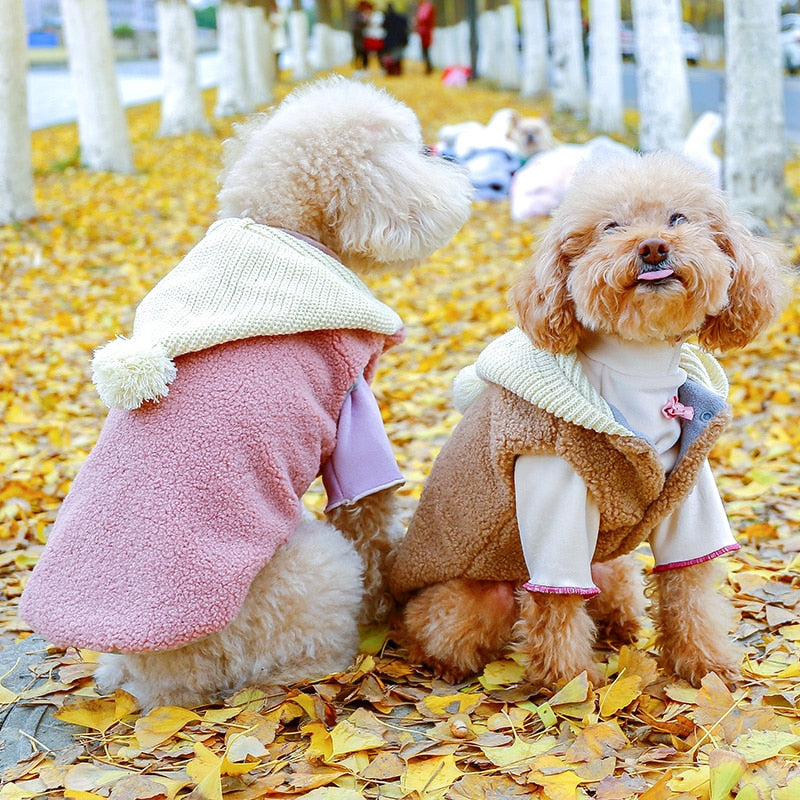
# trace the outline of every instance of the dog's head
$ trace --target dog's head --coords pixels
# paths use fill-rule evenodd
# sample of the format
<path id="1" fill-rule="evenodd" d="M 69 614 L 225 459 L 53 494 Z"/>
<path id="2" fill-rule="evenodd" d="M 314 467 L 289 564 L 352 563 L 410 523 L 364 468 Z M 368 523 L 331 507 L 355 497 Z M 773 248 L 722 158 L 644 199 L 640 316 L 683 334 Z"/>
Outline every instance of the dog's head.
<path id="1" fill-rule="evenodd" d="M 512 118 L 508 133 L 508 137 L 515 146 L 519 154 L 524 158 L 529 158 L 539 153 L 553 148 L 556 143 L 549 125 L 545 119 L 538 117 L 524 117 L 517 114 Z"/>
<path id="2" fill-rule="evenodd" d="M 404 266 L 418 262 L 446 243 L 468 218 L 473 189 L 463 169 L 432 154 L 424 147 L 419 123 L 412 110 L 383 91 L 362 82 L 336 77 L 317 81 L 292 92 L 272 113 L 255 117 L 237 128 L 236 136 L 227 142 L 219 195 L 220 217 L 249 217 L 262 224 L 291 229 L 321 242 L 335 252 L 347 266 L 357 269 Z"/>
<path id="3" fill-rule="evenodd" d="M 722 196 L 709 177 L 675 154 L 656 153 L 598 164 L 589 162 L 575 177 L 534 258 L 513 289 L 511 297 L 520 325 L 536 346 L 558 354 L 574 350 L 584 329 L 637 341 L 676 341 L 696 333 L 704 347 L 718 352 L 746 345 L 770 322 L 779 307 L 785 287 L 778 249 L 752 234 L 731 215 Z"/>

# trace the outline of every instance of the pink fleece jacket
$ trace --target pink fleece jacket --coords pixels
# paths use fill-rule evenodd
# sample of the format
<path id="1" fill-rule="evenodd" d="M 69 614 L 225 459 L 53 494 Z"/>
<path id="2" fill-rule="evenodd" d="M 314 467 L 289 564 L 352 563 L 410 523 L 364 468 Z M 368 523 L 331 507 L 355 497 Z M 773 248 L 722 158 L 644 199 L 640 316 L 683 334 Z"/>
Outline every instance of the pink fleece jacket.
<path id="1" fill-rule="evenodd" d="M 94 449 L 78 474 L 58 516 L 44 552 L 25 589 L 19 610 L 35 631 L 57 645 L 126 652 L 171 649 L 219 630 L 234 619 L 256 574 L 290 536 L 302 512 L 301 497 L 335 451 L 338 417 L 350 390 L 363 374 L 369 382 L 378 356 L 398 338 L 356 330 L 337 330 L 243 339 L 178 357 L 178 374 L 166 398 L 131 411 L 112 410 Z"/>

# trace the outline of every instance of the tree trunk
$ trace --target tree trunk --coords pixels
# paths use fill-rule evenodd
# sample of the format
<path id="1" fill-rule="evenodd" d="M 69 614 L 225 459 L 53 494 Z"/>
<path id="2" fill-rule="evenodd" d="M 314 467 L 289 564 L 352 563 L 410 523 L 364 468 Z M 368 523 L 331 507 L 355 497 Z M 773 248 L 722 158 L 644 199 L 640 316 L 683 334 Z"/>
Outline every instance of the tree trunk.
<path id="1" fill-rule="evenodd" d="M 251 113 L 254 109 L 248 80 L 247 51 L 245 36 L 246 16 L 246 8 L 243 2 L 233 2 L 229 0 L 222 0 L 217 9 L 219 65 L 219 78 L 215 116 L 224 117 Z"/>
<path id="2" fill-rule="evenodd" d="M 552 76 L 554 109 L 568 112 L 577 117 L 584 117 L 587 109 L 587 97 L 584 55 L 582 37 L 582 29 L 579 0 L 549 0 L 552 55 Z"/>
<path id="3" fill-rule="evenodd" d="M 454 27 L 454 36 L 456 59 L 455 64 L 472 67 L 472 58 L 470 40 L 470 25 L 468 17 L 468 12 L 466 0 L 455 0 Z"/>
<path id="4" fill-rule="evenodd" d="M 505 3 L 498 8 L 498 14 L 500 45 L 497 67 L 498 71 L 497 78 L 498 84 L 501 89 L 516 90 L 520 89 L 520 62 L 519 39 L 515 6 Z"/>
<path id="5" fill-rule="evenodd" d="M 178 136 L 194 131 L 210 133 L 211 129 L 206 117 L 197 75 L 197 34 L 194 13 L 186 0 L 159 0 L 156 4 L 160 65 L 163 87 L 159 136 Z"/>
<path id="6" fill-rule="evenodd" d="M 680 0 L 633 0 L 632 7 L 636 55 L 640 122 L 640 149 L 645 152 L 662 149 L 679 151 L 690 126 L 691 112 L 687 69 L 681 46 L 681 11 Z"/>
<path id="7" fill-rule="evenodd" d="M 309 79 L 312 74 L 308 58 L 309 34 L 309 25 L 308 18 L 299 1 L 294 0 L 293 7 L 288 16 L 289 46 L 292 57 L 292 76 L 294 81 L 299 82 Z"/>
<path id="8" fill-rule="evenodd" d="M 271 26 L 264 5 L 258 2 L 249 2 L 244 11 L 245 23 L 244 30 L 247 82 L 250 101 L 253 107 L 267 105 L 274 101 L 274 83 L 275 73 Z"/>
<path id="9" fill-rule="evenodd" d="M 783 75 L 779 35 L 779 4 L 774 0 L 755 4 L 746 0 L 725 0 L 726 79 L 725 138 L 725 185 L 735 208 L 763 218 L 777 218 L 783 213 L 785 202 L 785 135 L 782 85 Z"/>
<path id="10" fill-rule="evenodd" d="M 31 159 L 31 144 L 28 124 L 27 91 L 26 81 L 28 61 L 27 57 L 24 8 L 22 0 L 0 0 L 0 14 L 4 23 L 0 26 L 0 224 L 27 219 L 35 216 Z"/>
<path id="11" fill-rule="evenodd" d="M 623 109 L 622 62 L 620 50 L 620 0 L 590 0 L 590 71 L 589 125 L 592 130 L 608 133 L 616 133 L 624 130 Z"/>
<path id="12" fill-rule="evenodd" d="M 336 36 L 332 22 L 332 10 L 330 0 L 317 0 L 317 17 L 314 27 L 314 37 L 316 48 L 316 68 L 322 71 L 326 71 L 336 66 L 338 61 L 337 56 Z"/>
<path id="13" fill-rule="evenodd" d="M 548 34 L 546 16 L 545 0 L 522 0 L 521 5 L 522 53 L 521 97 L 533 97 L 544 94 L 547 90 Z"/>
<path id="14" fill-rule="evenodd" d="M 486 8 L 480 15 L 478 22 L 478 59 L 477 70 L 480 77 L 492 81 L 497 82 L 499 78 L 499 51 L 501 46 L 499 13 L 493 0 L 487 0 Z"/>
<path id="15" fill-rule="evenodd" d="M 129 173 L 133 171 L 133 158 L 124 110 L 117 82 L 111 31 L 106 0 L 61 0 L 62 18 L 68 51 L 69 66 L 76 92 L 78 125 L 82 164 L 93 170 Z"/>

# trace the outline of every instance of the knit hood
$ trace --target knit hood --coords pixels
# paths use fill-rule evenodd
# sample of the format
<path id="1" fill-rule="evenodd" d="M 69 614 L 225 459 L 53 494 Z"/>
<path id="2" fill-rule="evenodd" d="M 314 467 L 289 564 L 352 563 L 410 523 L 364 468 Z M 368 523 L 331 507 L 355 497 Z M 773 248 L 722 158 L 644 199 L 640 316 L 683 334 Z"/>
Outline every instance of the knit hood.
<path id="1" fill-rule="evenodd" d="M 463 412 L 478 396 L 489 382 L 500 385 L 530 403 L 566 421 L 597 432 L 623 436 L 637 435 L 616 420 L 610 407 L 593 386 L 584 372 L 576 352 L 555 355 L 535 347 L 520 328 L 516 327 L 487 345 L 475 364 L 461 370 L 454 381 L 454 398 L 457 408 Z M 684 343 L 681 348 L 679 366 L 686 371 L 688 377 L 724 399 L 728 393 L 728 382 L 723 370 L 715 358 L 695 345 Z"/>
<path id="2" fill-rule="evenodd" d="M 137 308 L 131 339 L 120 337 L 95 351 L 92 363 L 93 380 L 103 402 L 111 408 L 131 409 L 166 396 L 177 373 L 173 358 L 227 342 L 258 336 L 300 333 L 316 330 L 359 329 L 390 336 L 402 329 L 402 321 L 394 311 L 376 299 L 364 283 L 337 259 L 281 230 L 258 224 L 249 219 L 232 218 L 218 221 L 211 226 L 202 240 L 148 293 Z"/>

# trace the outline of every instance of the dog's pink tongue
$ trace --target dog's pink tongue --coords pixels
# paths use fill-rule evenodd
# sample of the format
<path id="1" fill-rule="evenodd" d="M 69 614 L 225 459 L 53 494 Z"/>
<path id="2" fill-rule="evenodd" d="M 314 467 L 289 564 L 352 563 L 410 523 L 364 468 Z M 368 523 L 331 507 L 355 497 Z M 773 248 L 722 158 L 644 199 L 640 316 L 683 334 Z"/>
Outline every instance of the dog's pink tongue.
<path id="1" fill-rule="evenodd" d="M 663 269 L 661 270 L 650 271 L 639 274 L 638 279 L 641 280 L 656 280 L 668 277 L 674 274 L 673 269 Z"/>

